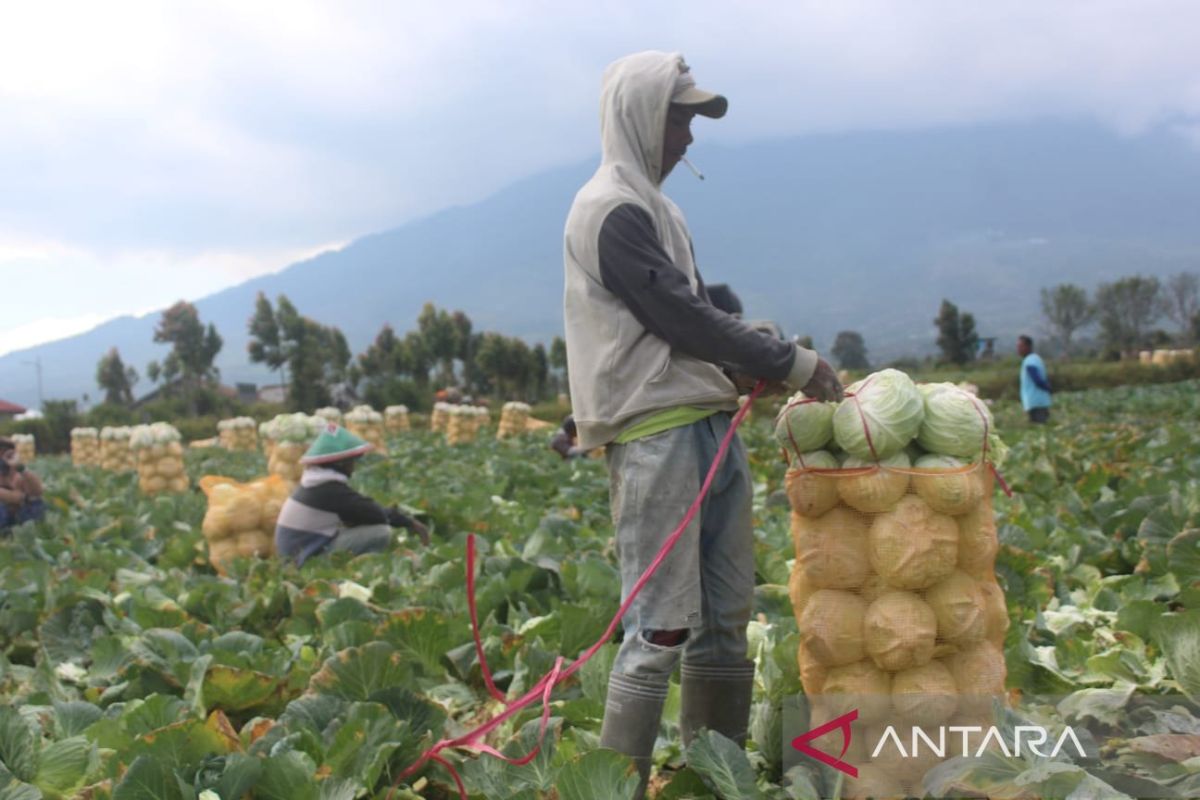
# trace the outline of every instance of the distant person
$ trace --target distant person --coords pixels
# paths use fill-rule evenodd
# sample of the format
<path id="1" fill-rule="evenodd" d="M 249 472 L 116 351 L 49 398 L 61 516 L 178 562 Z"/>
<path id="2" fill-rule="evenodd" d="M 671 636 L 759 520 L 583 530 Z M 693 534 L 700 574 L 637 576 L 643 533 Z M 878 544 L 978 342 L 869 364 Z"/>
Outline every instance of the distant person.
<path id="1" fill-rule="evenodd" d="M 0 440 L 0 529 L 6 529 L 18 524 L 43 519 L 45 512 L 45 506 L 43 498 L 43 486 L 38 476 L 28 469 L 19 459 L 15 445 L 10 439 L 4 438 Z"/>
<path id="2" fill-rule="evenodd" d="M 565 460 L 586 457 L 587 451 L 578 447 L 578 432 L 573 415 L 567 415 L 560 428 L 551 439 L 549 447 L 556 452 Z"/>
<path id="3" fill-rule="evenodd" d="M 359 459 L 373 447 L 369 443 L 336 424 L 330 424 L 317 438 L 301 460 L 305 467 L 298 486 L 281 508 L 275 532 L 275 548 L 280 557 L 294 560 L 298 567 L 313 556 L 336 551 L 348 551 L 355 554 L 387 551 L 392 544 L 392 528 L 401 527 L 413 530 L 425 545 L 429 543 L 429 530 L 416 519 L 402 513 L 395 507 L 386 508 L 350 487 L 349 480 Z"/>
<path id="4" fill-rule="evenodd" d="M 1034 343 L 1031 337 L 1024 335 L 1018 337 L 1017 352 L 1022 358 L 1020 374 L 1020 389 L 1022 405 L 1032 423 L 1041 424 L 1048 421 L 1051 402 L 1051 390 L 1045 365 L 1041 357 L 1034 352 Z"/>

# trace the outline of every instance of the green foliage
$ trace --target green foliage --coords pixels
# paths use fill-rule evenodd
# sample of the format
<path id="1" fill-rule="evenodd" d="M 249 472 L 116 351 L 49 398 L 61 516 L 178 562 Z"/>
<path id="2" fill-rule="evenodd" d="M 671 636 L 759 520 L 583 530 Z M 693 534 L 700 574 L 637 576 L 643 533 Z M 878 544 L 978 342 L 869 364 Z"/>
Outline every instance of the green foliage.
<path id="1" fill-rule="evenodd" d="M 868 370 L 870 365 L 868 360 L 866 347 L 862 335 L 856 331 L 842 331 L 837 334 L 831 353 L 841 368 L 849 370 Z"/>
<path id="2" fill-rule="evenodd" d="M 1096 316 L 1105 345 L 1112 351 L 1124 354 L 1132 354 L 1146 346 L 1151 326 L 1161 317 L 1165 309 L 1164 299 L 1161 286 L 1157 278 L 1137 275 L 1125 277 L 1113 282 L 1101 284 L 1096 291 L 1095 300 Z"/>
<path id="3" fill-rule="evenodd" d="M 127 406 L 133 403 L 133 386 L 140 380 L 137 371 L 132 367 L 126 367 L 117 349 L 113 347 L 97 364 L 96 382 L 105 395 L 105 403 L 115 406 Z"/>
<path id="4" fill-rule="evenodd" d="M 973 315 L 969 313 L 960 314 L 958 307 L 944 298 L 934 323 L 938 331 L 937 343 L 944 361 L 961 366 L 974 360 L 978 344 L 978 338 Z"/>
<path id="5" fill-rule="evenodd" d="M 16 529 L 0 546 L 0 684 L 7 702 L 0 712 L 0 797 L 71 797 L 98 787 L 92 797 L 194 798 L 206 789 L 241 798 L 381 798 L 423 750 L 482 721 L 498 709 L 484 689 L 466 617 L 462 554 L 467 532 L 478 534 L 478 600 L 485 652 L 501 689 L 514 696 L 528 689 L 562 655 L 570 659 L 598 636 L 621 596 L 602 460 L 562 462 L 538 435 L 451 448 L 439 437 L 418 430 L 390 441 L 389 457 L 368 456 L 353 478 L 357 487 L 385 503 L 405 503 L 431 523 L 434 542 L 423 548 L 402 531 L 390 553 L 312 559 L 302 570 L 279 562 L 237 560 L 225 578 L 212 571 L 199 530 L 205 506 L 202 494 L 144 499 L 133 477 L 72 468 L 64 457 L 39 459 L 52 507 L 45 522 Z M 1200 736 L 1200 712 L 1181 695 L 1197 698 L 1200 643 L 1200 433 L 1200 382 L 1057 394 L 1052 424 L 1029 427 L 1014 403 L 995 407 L 997 425 L 1013 449 L 1003 472 L 1016 494 L 995 499 L 1001 547 L 997 568 L 1012 618 L 1006 649 L 1010 682 L 1053 724 L 1079 725 L 1104 748 L 1104 761 L 947 765 L 928 777 L 927 787 L 968 794 L 1104 797 L 1144 794 L 1200 796 L 1194 771 L 1148 752 L 1162 736 Z M 685 755 L 673 746 L 659 751 L 656 762 L 687 763 L 661 789 L 660 797 L 831 797 L 834 786 L 821 771 L 787 766 L 784 719 L 799 700 L 796 624 L 787 601 L 788 509 L 772 500 L 784 482 L 765 401 L 742 432 L 755 482 L 756 617 L 748 632 L 758 677 L 747 750 L 711 732 L 699 736 Z M 524 767 L 448 750 L 472 798 L 628 797 L 637 779 L 627 758 L 597 747 L 607 679 L 616 648 L 612 643 L 552 696 L 552 717 L 537 757 Z M 196 450 L 185 456 L 190 478 L 212 473 L 248 478 L 265 471 L 262 455 Z M 541 708 L 535 704 L 499 727 L 487 741 L 510 756 L 525 755 L 538 743 Z M 429 763 L 403 782 L 395 797 L 455 797 L 445 768 Z M 1114 719 L 1130 734 L 1112 738 Z M 662 742 L 678 735 L 668 719 Z M 1035 706 L 1052 692 L 1060 702 Z"/>
<path id="6" fill-rule="evenodd" d="M 1072 339 L 1075 333 L 1087 326 L 1095 316 L 1095 308 L 1089 300 L 1085 289 L 1073 284 L 1060 284 L 1050 288 L 1042 288 L 1040 294 L 1042 315 L 1053 333 L 1055 342 L 1065 354 L 1069 355 L 1072 350 Z"/>

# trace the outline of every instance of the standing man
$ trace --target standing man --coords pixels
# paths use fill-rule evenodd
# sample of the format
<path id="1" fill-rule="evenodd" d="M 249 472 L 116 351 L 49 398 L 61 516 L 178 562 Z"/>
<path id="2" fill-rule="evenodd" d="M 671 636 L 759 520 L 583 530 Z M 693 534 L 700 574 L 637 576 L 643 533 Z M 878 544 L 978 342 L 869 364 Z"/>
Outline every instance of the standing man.
<path id="1" fill-rule="evenodd" d="M 600 109 L 602 163 L 576 196 L 566 224 L 564 313 L 574 416 L 582 449 L 607 445 L 611 503 L 625 597 L 682 518 L 695 496 L 737 409 L 738 384 L 763 378 L 777 391 L 801 389 L 822 400 L 839 399 L 842 391 L 833 369 L 813 352 L 757 331 L 712 304 L 693 259 L 692 240 L 681 210 L 659 188 L 694 140 L 689 127 L 696 114 L 715 119 L 726 114 L 727 98 L 697 88 L 686 63 L 678 53 L 643 52 L 617 60 L 603 74 Z M 646 785 L 669 677 L 682 658 L 682 733 L 685 745 L 701 726 L 745 742 L 754 672 L 744 633 L 752 611 L 754 576 L 750 473 L 742 445 L 736 438 L 699 513 L 623 619 L 624 639 L 611 673 L 600 744 L 633 756 Z"/>
<path id="2" fill-rule="evenodd" d="M 1033 339 L 1025 334 L 1018 337 L 1017 352 L 1022 358 L 1020 377 L 1020 392 L 1023 407 L 1032 423 L 1040 424 L 1048 421 L 1051 402 L 1051 390 L 1045 365 L 1041 357 L 1034 352 Z"/>

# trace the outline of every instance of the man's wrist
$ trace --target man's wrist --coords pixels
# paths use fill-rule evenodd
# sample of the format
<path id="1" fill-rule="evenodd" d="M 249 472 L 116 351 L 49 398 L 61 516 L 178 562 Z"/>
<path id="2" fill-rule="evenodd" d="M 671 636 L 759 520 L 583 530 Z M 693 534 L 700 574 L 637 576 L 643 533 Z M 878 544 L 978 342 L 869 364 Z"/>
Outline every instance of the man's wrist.
<path id="1" fill-rule="evenodd" d="M 812 378 L 818 365 L 819 357 L 816 351 L 801 347 L 797 344 L 795 357 L 792 367 L 783 382 L 794 391 L 798 390 L 807 385 Z"/>

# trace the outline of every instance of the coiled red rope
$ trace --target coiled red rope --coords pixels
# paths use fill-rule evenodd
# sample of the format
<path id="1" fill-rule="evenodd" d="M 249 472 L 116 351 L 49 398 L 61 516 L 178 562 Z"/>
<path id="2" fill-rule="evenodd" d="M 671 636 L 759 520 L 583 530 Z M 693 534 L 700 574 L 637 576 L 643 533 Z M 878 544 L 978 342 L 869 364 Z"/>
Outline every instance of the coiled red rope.
<path id="1" fill-rule="evenodd" d="M 640 577 L 609 623 L 603 635 L 566 668 L 562 668 L 563 657 L 559 656 L 550 672 L 537 681 L 525 694 L 511 701 L 496 687 L 482 647 L 475 598 L 475 535 L 468 536 L 467 553 L 467 587 L 469 612 L 476 652 L 489 695 L 507 705 L 504 710 L 470 731 L 457 737 L 442 739 L 428 749 L 413 763 L 400 772 L 388 795 L 389 799 L 399 785 L 431 761 L 445 767 L 453 779 L 461 800 L 467 800 L 468 794 L 455 766 L 441 754 L 445 749 L 462 748 L 494 756 L 514 765 L 528 764 L 538 754 L 547 729 L 550 711 L 550 697 L 553 689 L 583 667 L 614 634 L 623 617 L 639 593 L 654 575 L 696 516 L 730 447 L 736 431 L 749 412 L 752 401 L 758 397 L 765 387 L 765 382 L 759 381 L 751 392 L 748 399 L 734 416 L 698 493 L 680 523 L 664 542 L 654 559 Z M 482 740 L 490 733 L 513 716 L 539 699 L 543 705 L 537 743 L 527 755 L 517 758 L 506 756 Z"/>

